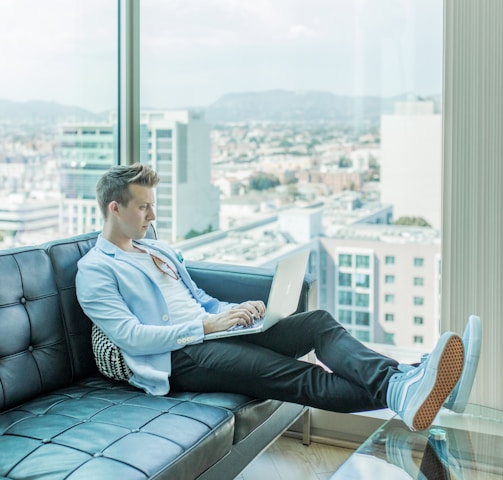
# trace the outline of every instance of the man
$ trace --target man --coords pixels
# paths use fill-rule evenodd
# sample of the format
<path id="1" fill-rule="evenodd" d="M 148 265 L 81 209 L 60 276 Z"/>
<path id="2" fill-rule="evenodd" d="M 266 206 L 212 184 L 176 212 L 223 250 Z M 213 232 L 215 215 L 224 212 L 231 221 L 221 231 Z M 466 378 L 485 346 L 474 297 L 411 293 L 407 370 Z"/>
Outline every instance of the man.
<path id="1" fill-rule="evenodd" d="M 130 383 L 154 395 L 166 395 L 170 389 L 201 392 L 224 391 L 244 394 L 258 398 L 288 401 L 332 411 L 351 412 L 388 408 L 398 413 L 410 429 L 427 429 L 462 374 L 464 360 L 462 339 L 450 331 L 443 334 L 433 352 L 417 367 L 401 366 L 394 360 L 370 350 L 354 338 L 326 311 L 314 311 L 293 315 L 263 333 L 209 341 L 204 341 L 204 334 L 227 329 L 237 324 L 248 325 L 264 314 L 265 306 L 261 301 L 249 301 L 238 305 L 219 301 L 198 288 L 191 279 L 181 259 L 171 247 L 159 241 L 143 239 L 154 219 L 154 190 L 160 179 L 150 167 L 136 165 L 112 167 L 97 183 L 97 199 L 104 217 L 104 226 L 94 248 L 79 262 L 76 283 L 78 299 L 84 311 L 119 349 L 132 373 Z M 314 349 L 318 358 L 332 371 L 297 359 Z"/>

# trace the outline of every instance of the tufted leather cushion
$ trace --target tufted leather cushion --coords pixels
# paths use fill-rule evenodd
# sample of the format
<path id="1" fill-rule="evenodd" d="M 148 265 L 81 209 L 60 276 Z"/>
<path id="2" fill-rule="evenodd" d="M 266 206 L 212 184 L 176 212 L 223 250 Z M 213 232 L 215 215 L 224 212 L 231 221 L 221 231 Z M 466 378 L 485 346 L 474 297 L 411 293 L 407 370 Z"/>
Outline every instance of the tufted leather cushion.
<path id="1" fill-rule="evenodd" d="M 0 346 L 0 411 L 44 393 L 70 384 L 72 377 L 69 353 L 65 336 L 65 329 L 60 310 L 58 294 L 50 261 L 43 249 L 17 250 L 0 252 Z"/>
<path id="2" fill-rule="evenodd" d="M 96 377 L 30 401 L 0 416 L 0 478 L 58 478 L 92 480 L 164 478 L 177 479 L 194 479 L 225 455 L 231 449 L 233 434 L 233 415 L 225 409 L 180 399 L 147 395 L 124 383 Z"/>
<path id="3" fill-rule="evenodd" d="M 203 393 L 181 392 L 170 392 L 170 397 L 179 399 L 190 400 L 208 405 L 216 406 L 227 409 L 235 415 L 235 427 L 233 443 L 236 444 L 247 438 L 255 429 L 263 423 L 264 418 L 268 417 L 273 413 L 281 406 L 282 402 L 274 400 L 258 400 L 241 394 L 223 393 Z"/>

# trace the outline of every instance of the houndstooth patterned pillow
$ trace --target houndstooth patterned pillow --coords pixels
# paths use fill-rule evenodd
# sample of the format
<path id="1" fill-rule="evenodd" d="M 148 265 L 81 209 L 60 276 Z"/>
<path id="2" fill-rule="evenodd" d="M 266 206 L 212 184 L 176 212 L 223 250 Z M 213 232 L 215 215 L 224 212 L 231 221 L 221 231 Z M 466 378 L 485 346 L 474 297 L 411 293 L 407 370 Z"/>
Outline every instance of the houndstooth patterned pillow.
<path id="1" fill-rule="evenodd" d="M 98 369 L 105 376 L 115 380 L 119 380 L 128 381 L 133 374 L 132 372 L 126 363 L 120 350 L 115 344 L 111 342 L 101 329 L 97 325 L 93 324 L 92 329 L 92 347 Z"/>

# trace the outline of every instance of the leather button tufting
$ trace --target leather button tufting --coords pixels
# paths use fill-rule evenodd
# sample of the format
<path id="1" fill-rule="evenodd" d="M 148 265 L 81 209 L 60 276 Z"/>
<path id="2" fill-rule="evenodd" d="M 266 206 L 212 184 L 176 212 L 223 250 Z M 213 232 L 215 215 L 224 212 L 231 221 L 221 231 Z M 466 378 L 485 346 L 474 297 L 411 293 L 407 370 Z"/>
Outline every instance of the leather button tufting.
<path id="1" fill-rule="evenodd" d="M 136 433 L 140 432 L 140 430 L 136 428 L 135 429 L 131 429 L 131 433 Z"/>
<path id="2" fill-rule="evenodd" d="M 51 439 L 44 439 L 43 438 L 42 443 L 46 444 L 51 443 Z"/>
<path id="3" fill-rule="evenodd" d="M 23 304 L 25 304 L 27 300 L 26 299 L 25 297 L 21 297 L 20 299 L 20 303 Z"/>
<path id="4" fill-rule="evenodd" d="M 30 345 L 28 348 L 28 351 L 32 352 L 34 349 L 34 347 Z"/>
<path id="5" fill-rule="evenodd" d="M 103 453 L 101 452 L 97 452 L 92 456 L 97 457 L 102 457 L 103 455 Z"/>

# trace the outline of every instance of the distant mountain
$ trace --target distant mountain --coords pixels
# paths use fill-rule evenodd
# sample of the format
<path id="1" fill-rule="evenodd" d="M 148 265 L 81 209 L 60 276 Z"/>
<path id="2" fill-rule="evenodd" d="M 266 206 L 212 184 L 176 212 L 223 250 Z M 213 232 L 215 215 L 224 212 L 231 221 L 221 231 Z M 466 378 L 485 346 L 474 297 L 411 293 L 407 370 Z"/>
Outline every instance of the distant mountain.
<path id="1" fill-rule="evenodd" d="M 255 120 L 286 121 L 302 122 L 323 120 L 348 125 L 367 125 L 378 124 L 382 114 L 392 113 L 395 102 L 406 99 L 408 94 L 392 97 L 386 97 L 366 96 L 356 97 L 336 95 L 330 92 L 314 91 L 296 92 L 281 90 L 272 90 L 263 92 L 230 93 L 223 96 L 206 109 L 206 118 L 209 123 L 219 123 Z"/>
<path id="2" fill-rule="evenodd" d="M 206 111 L 206 120 L 211 124 L 246 121 L 305 122 L 323 121 L 354 127 L 378 125 L 382 114 L 392 113 L 395 102 L 406 99 L 408 95 L 389 97 L 363 96 L 357 97 L 336 95 L 330 92 L 316 91 L 297 92 L 282 90 L 269 90 L 271 91 L 231 93 L 225 95 L 209 106 L 198 108 Z M 32 124 L 54 124 L 64 122 L 107 122 L 108 113 L 95 113 L 79 107 L 63 105 L 55 102 L 39 101 L 16 102 L 0 99 L 0 123 L 10 122 Z M 440 96 L 432 97 L 438 110 Z"/>
<path id="3" fill-rule="evenodd" d="M 13 101 L 0 99 L 0 122 L 30 123 L 57 123 L 62 122 L 103 121 L 107 120 L 107 114 L 97 114 L 79 107 L 63 105 L 55 102 L 39 101 L 15 102 Z"/>

